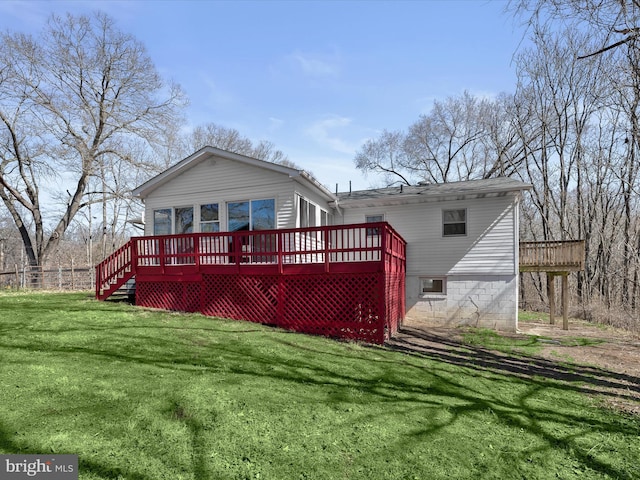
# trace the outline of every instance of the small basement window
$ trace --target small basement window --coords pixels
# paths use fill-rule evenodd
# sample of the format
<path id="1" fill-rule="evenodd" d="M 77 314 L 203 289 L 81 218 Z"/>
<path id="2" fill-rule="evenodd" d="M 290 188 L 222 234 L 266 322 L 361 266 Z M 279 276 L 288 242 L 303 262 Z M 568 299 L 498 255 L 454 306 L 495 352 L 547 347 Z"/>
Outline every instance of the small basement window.
<path id="1" fill-rule="evenodd" d="M 447 292 L 445 291 L 446 283 L 445 278 L 441 277 L 421 277 L 420 280 L 420 293 L 423 295 L 441 294 L 445 294 Z"/>
<path id="2" fill-rule="evenodd" d="M 442 210 L 443 226 L 443 236 L 461 236 L 466 235 L 467 220 L 466 215 L 466 209 L 457 209 L 453 210 Z"/>

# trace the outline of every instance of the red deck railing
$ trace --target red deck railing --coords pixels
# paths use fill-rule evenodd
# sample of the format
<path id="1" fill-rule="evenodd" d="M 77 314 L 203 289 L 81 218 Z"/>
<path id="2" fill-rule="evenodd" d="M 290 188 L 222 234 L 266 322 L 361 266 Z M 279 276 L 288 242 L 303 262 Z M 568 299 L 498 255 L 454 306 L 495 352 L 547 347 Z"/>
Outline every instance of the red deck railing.
<path id="1" fill-rule="evenodd" d="M 232 270 L 238 272 L 259 272 L 296 273 L 302 265 L 308 270 L 331 272 L 343 264 L 350 264 L 349 270 L 360 268 L 364 271 L 376 269 L 385 262 L 404 257 L 404 240 L 386 222 L 378 223 L 262 231 L 250 231 L 189 234 L 132 238 L 136 271 L 151 274 L 155 273 L 166 274 L 178 270 L 183 273 Z"/>
<path id="2" fill-rule="evenodd" d="M 406 242 L 387 222 L 376 223 L 280 230 L 207 233 L 144 237 L 136 237 L 97 267 L 96 297 L 103 300 L 131 276 L 136 275 L 137 291 L 137 304 L 153 307 L 189 311 L 279 325 L 294 330 L 380 342 L 396 330 L 405 312 L 404 286 Z"/>

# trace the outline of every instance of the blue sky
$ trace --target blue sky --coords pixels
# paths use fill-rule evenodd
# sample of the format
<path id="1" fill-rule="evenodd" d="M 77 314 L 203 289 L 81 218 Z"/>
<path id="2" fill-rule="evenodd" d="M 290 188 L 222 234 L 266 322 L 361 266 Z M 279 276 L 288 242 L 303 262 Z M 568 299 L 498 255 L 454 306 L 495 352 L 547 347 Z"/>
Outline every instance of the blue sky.
<path id="1" fill-rule="evenodd" d="M 364 177 L 354 166 L 355 153 L 366 139 L 377 137 L 382 130 L 405 129 L 431 108 L 433 101 L 468 91 L 474 94 L 492 96 L 502 91 L 514 92 L 516 79 L 512 59 L 522 40 L 522 31 L 508 14 L 503 13 L 505 2 L 480 0 L 420 1 L 109 1 L 0 1 L 0 29 L 37 34 L 51 12 L 81 14 L 101 9 L 115 19 L 121 29 L 143 41 L 162 76 L 180 83 L 191 101 L 187 116 L 190 126 L 211 122 L 235 129 L 255 141 L 269 140 L 299 166 L 310 171 L 331 190 L 346 190 L 350 179 L 355 190 L 378 184 L 375 176 Z"/>

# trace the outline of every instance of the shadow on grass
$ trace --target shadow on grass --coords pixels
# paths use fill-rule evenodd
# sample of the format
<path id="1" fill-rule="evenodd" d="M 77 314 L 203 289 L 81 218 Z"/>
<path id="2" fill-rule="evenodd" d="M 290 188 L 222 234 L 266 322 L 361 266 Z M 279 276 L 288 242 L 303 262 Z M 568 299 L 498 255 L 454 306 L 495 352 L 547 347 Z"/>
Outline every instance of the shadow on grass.
<path id="1" fill-rule="evenodd" d="M 512 354 L 505 354 L 484 348 L 457 342 L 420 328 L 410 327 L 401 327 L 398 334 L 386 344 L 389 348 L 409 354 L 479 371 L 489 371 L 523 379 L 538 377 L 572 383 L 568 388 L 584 393 L 620 397 L 634 401 L 640 401 L 640 377 L 582 365 L 566 366 L 544 358 Z M 621 389 L 629 393 L 621 394 Z"/>
<path id="2" fill-rule="evenodd" d="M 84 475 L 91 474 L 105 479 L 114 480 L 124 479 L 131 480 L 155 480 L 154 478 L 138 473 L 86 459 L 79 455 L 78 462 L 78 467 L 80 478 Z M 10 454 L 31 455 L 51 455 L 51 452 L 45 452 L 33 447 L 23 445 L 12 440 L 13 435 L 11 435 L 4 425 L 0 423 L 0 451 Z M 62 455 L 66 454 L 77 455 L 77 452 L 56 451 L 55 454 Z"/>
<path id="3" fill-rule="evenodd" d="M 125 363 L 120 367 L 124 373 L 139 364 L 177 372 L 197 371 L 211 375 L 223 374 L 246 378 L 266 379 L 271 385 L 281 382 L 293 383 L 304 396 L 303 386 L 314 386 L 326 393 L 320 397 L 309 396 L 308 403 L 316 402 L 384 404 L 384 408 L 375 409 L 376 421 L 394 422 L 405 413 L 416 412 L 427 415 L 430 408 L 447 410 L 446 420 L 413 429 L 412 438 L 398 438 L 396 445 L 385 445 L 386 454 L 399 454 L 418 438 L 426 441 L 431 434 L 454 424 L 469 415 L 494 412 L 498 423 L 531 433 L 541 440 L 545 446 L 532 447 L 521 455 L 559 449 L 585 466 L 601 474 L 623 479 L 632 478 L 630 474 L 593 455 L 579 444 L 580 437 L 596 431 L 606 434 L 629 435 L 629 425 L 607 416 L 592 417 L 578 410 L 558 410 L 555 405 L 536 401 L 542 391 L 564 392 L 597 393 L 631 382 L 633 392 L 639 392 L 638 377 L 616 374 L 587 367 L 568 368 L 542 359 L 517 357 L 450 342 L 427 332 L 405 328 L 384 348 L 365 348 L 257 327 L 241 322 L 237 328 L 191 327 L 187 316 L 183 325 L 175 326 L 151 322 L 122 326 L 108 321 L 93 325 L 76 321 L 58 328 L 25 331 L 14 323 L 16 336 L 0 340 L 0 349 L 23 352 L 14 356 L 15 364 L 37 353 L 52 354 L 73 361 L 100 363 L 103 359 Z M 203 439 L 204 426 L 179 400 L 168 398 L 167 416 L 188 426 L 191 435 L 192 469 L 197 478 L 206 478 L 207 468 Z M 147 480 L 145 476 L 80 459 L 80 468 L 104 478 L 123 478 Z M 0 425 L 0 447 L 9 452 L 35 453 L 12 441 L 13 436 Z M 47 343 L 34 340 L 32 333 L 47 335 Z M 468 377 L 486 377 L 486 382 L 470 382 Z M 484 389 L 490 383 L 496 390 Z M 499 392 L 500 388 L 518 393 Z M 354 390 L 363 395 L 351 395 Z"/>

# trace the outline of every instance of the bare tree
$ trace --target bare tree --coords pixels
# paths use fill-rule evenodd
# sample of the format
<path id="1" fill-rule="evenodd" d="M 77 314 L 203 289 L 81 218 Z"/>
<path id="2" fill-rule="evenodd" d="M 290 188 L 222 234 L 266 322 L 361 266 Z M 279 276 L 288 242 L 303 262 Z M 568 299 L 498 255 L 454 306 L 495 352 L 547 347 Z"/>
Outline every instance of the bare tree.
<path id="1" fill-rule="evenodd" d="M 587 49 L 577 49 L 572 52 L 579 60 L 601 54 L 636 41 L 640 34 L 640 1 L 636 0 L 512 0 L 507 7 L 518 16 L 523 17 L 530 27 L 534 30 L 547 27 L 553 24 L 558 24 L 589 32 L 592 37 L 597 36 L 599 40 L 599 44 Z"/>
<path id="2" fill-rule="evenodd" d="M 110 198 L 103 176 L 117 165 L 129 165 L 133 169 L 139 168 L 138 159 L 131 156 L 130 144 L 135 141 L 153 144 L 164 126 L 179 123 L 183 96 L 178 86 L 163 83 L 141 42 L 117 29 L 112 19 L 100 12 L 91 17 L 79 16 L 51 17 L 41 36 L 37 39 L 17 33 L 5 33 L 0 36 L 0 161 L 0 195 L 21 235 L 31 266 L 41 266 L 55 248 L 78 211 L 91 202 Z M 91 193 L 92 180 L 97 178 L 100 196 Z M 55 206 L 50 204 L 54 199 L 64 199 L 65 203 Z"/>
<path id="3" fill-rule="evenodd" d="M 271 162 L 285 165 L 295 167 L 295 164 L 289 160 L 285 153 L 275 148 L 275 144 L 264 140 L 254 144 L 249 138 L 242 135 L 238 130 L 226 127 L 213 123 L 209 123 L 195 127 L 193 131 L 183 137 L 181 141 L 175 142 L 174 155 L 174 161 L 186 156 L 206 146 L 216 147 L 224 150 Z"/>
<path id="4" fill-rule="evenodd" d="M 355 159 L 356 167 L 361 170 L 366 174 L 372 173 L 381 174 L 385 183 L 389 185 L 399 182 L 404 185 L 411 185 L 418 172 L 410 165 L 410 161 L 405 148 L 405 133 L 398 131 L 393 132 L 385 130 L 377 139 L 368 140 L 357 153 Z"/>
<path id="5" fill-rule="evenodd" d="M 517 144 L 515 127 L 509 119 L 505 120 L 505 114 L 513 108 L 513 96 L 504 95 L 495 100 L 476 97 L 466 92 L 457 97 L 450 97 L 442 101 L 436 101 L 431 111 L 421 117 L 404 132 L 398 131 L 393 132 L 385 131 L 376 139 L 367 141 L 357 153 L 355 159 L 356 166 L 366 173 L 380 173 L 388 185 L 397 182 L 408 185 L 420 181 L 438 183 L 511 174 L 524 157 L 521 147 Z"/>

